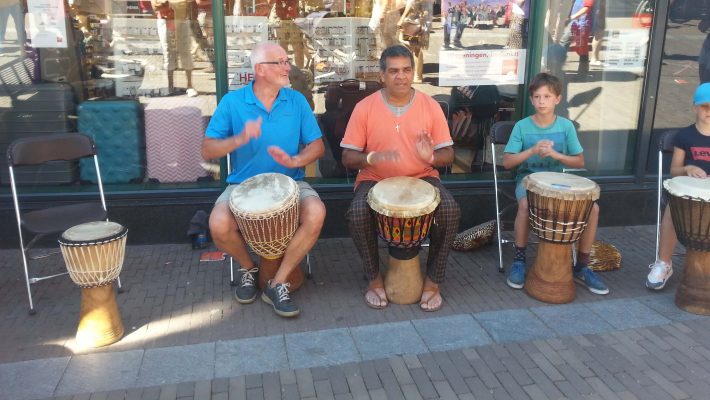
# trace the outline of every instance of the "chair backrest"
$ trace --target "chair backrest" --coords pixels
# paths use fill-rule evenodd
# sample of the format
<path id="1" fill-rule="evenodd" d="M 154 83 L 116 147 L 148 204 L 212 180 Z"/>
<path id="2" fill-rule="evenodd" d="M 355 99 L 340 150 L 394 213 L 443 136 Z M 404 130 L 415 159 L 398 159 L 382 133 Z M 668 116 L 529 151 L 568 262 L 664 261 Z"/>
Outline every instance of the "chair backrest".
<path id="1" fill-rule="evenodd" d="M 91 138 L 85 135 L 77 133 L 67 133 L 65 134 L 53 134 L 17 139 L 9 145 L 7 152 L 8 165 L 13 166 L 24 166 L 37 165 L 52 161 L 70 161 L 92 156 L 96 154 L 95 144 Z"/>
<path id="2" fill-rule="evenodd" d="M 498 121 L 492 125 L 491 130 L 491 140 L 492 144 L 496 145 L 500 145 L 507 144 L 512 132 L 515 122 L 513 121 Z"/>
<path id="3" fill-rule="evenodd" d="M 659 141 L 659 151 L 666 153 L 672 153 L 674 150 L 674 139 L 677 133 L 677 130 L 669 130 L 671 131 L 664 132 L 661 137 Z"/>

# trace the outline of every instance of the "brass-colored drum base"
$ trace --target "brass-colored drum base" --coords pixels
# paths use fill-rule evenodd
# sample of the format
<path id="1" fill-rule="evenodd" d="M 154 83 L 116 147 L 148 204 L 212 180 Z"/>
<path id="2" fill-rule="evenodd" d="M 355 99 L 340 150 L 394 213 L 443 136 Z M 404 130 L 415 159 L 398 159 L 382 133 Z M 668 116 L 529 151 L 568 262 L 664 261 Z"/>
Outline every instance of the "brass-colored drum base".
<path id="1" fill-rule="evenodd" d="M 536 299 L 547 303 L 560 304 L 572 302 L 576 296 L 572 273 L 572 249 L 571 244 L 559 244 L 543 241 L 539 244 L 536 260 L 533 266 L 528 273 L 524 287 L 528 295 Z"/>
<path id="2" fill-rule="evenodd" d="M 397 304 L 411 304 L 419 302 L 421 299 L 424 282 L 420 266 L 420 258 L 418 254 L 415 257 L 407 260 L 402 260 L 389 256 L 388 268 L 384 283 L 386 295 L 389 302 Z"/>
<path id="3" fill-rule="evenodd" d="M 76 335 L 76 341 L 79 346 L 84 347 L 100 347 L 109 345 L 114 343 L 121 339 L 124 333 L 124 328 L 113 289 L 113 284 L 109 284 L 104 286 L 89 288 L 82 288 L 82 293 L 79 322 Z"/>
<path id="4" fill-rule="evenodd" d="M 266 286 L 266 283 L 270 280 L 274 278 L 281 264 L 283 257 L 272 259 L 261 257 L 260 260 L 258 280 L 259 289 L 263 290 Z M 305 276 L 303 271 L 299 266 L 293 270 L 288 277 L 287 281 L 290 285 L 289 290 L 291 293 L 297 290 L 302 284 Z"/>
<path id="5" fill-rule="evenodd" d="M 685 267 L 682 279 L 675 296 L 675 302 L 678 307 L 693 314 L 710 315 L 710 252 L 687 250 Z"/>

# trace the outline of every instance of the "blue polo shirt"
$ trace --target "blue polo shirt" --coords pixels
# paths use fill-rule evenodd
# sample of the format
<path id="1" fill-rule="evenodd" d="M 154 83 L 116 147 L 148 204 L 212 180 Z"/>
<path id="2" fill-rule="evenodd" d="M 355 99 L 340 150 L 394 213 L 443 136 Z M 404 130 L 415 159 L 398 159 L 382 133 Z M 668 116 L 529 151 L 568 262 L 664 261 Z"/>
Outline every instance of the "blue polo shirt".
<path id="1" fill-rule="evenodd" d="M 303 95 L 289 88 L 281 88 L 270 112 L 266 110 L 262 103 L 255 96 L 253 90 L 253 82 L 243 88 L 229 93 L 223 97 L 213 115 L 205 133 L 206 138 L 224 139 L 241 133 L 246 122 L 262 117 L 261 136 L 257 139 L 253 139 L 243 146 L 231 153 L 232 170 L 227 179 L 228 183 L 239 183 L 257 174 L 269 172 L 275 172 L 287 175 L 296 180 L 302 180 L 305 174 L 303 168 L 291 169 L 278 164 L 267 152 L 268 147 L 276 145 L 292 156 L 298 154 L 300 145 L 306 145 L 322 137 L 321 132 L 314 115 Z"/>

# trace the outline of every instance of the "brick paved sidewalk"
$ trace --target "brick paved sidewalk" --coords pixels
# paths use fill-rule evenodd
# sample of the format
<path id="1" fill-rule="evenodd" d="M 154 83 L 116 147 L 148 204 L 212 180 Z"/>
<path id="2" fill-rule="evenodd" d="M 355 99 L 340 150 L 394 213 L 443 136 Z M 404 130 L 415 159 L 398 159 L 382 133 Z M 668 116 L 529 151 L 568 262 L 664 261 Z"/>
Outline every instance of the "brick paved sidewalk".
<path id="1" fill-rule="evenodd" d="M 510 290 L 496 269 L 497 253 L 495 245 L 472 253 L 452 253 L 447 281 L 443 287 L 445 306 L 439 313 L 423 313 L 415 306 L 391 306 L 381 312 L 367 308 L 361 298 L 365 286 L 357 255 L 349 239 L 321 239 L 312 253 L 315 277 L 294 295 L 303 312 L 296 320 L 281 320 L 262 301 L 245 307 L 232 300 L 227 263 L 199 263 L 199 254 L 185 245 L 129 246 L 122 276 L 125 291 L 117 296 L 127 334 L 120 342 L 102 350 L 77 349 L 74 340 L 80 293 L 67 277 L 33 284 L 38 315 L 28 316 L 18 250 L 0 250 L 0 322 L 0 388 L 18 398 L 41 398 L 64 395 L 82 398 L 139 398 L 258 398 L 337 397 L 406 398 L 448 398 L 449 389 L 462 398 L 480 397 L 485 392 L 496 398 L 555 398 L 558 392 L 566 397 L 615 398 L 697 398 L 696 381 L 710 376 L 707 327 L 709 319 L 686 314 L 674 306 L 671 299 L 681 275 L 682 257 L 676 261 L 676 274 L 662 294 L 653 294 L 643 287 L 655 240 L 653 226 L 601 228 L 599 238 L 617 245 L 623 256 L 621 270 L 602 274 L 613 293 L 598 297 L 580 288 L 574 303 L 562 306 L 546 305 L 528 297 L 523 291 Z M 562 375 L 552 378 L 539 363 L 546 358 Z M 59 259 L 42 260 L 45 270 L 56 270 Z M 526 321 L 512 326 L 511 321 Z"/>

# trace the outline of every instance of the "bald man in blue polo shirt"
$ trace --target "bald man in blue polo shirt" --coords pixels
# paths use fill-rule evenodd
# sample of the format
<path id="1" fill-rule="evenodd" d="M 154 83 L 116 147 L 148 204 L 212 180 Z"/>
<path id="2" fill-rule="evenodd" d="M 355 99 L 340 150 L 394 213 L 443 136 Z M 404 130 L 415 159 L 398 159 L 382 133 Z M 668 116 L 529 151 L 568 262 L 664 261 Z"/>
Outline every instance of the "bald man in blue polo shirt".
<path id="1" fill-rule="evenodd" d="M 261 298 L 271 304 L 278 315 L 285 317 L 293 317 L 299 314 L 299 309 L 290 297 L 287 278 L 317 241 L 325 216 L 325 207 L 316 192 L 304 180 L 304 167 L 324 155 L 322 135 L 315 118 L 304 96 L 298 92 L 286 87 L 289 83 L 288 75 L 291 67 L 286 53 L 280 46 L 270 43 L 262 43 L 253 50 L 250 58 L 254 71 L 254 79 L 248 86 L 224 96 L 211 119 L 202 144 L 202 157 L 207 160 L 221 158 L 231 153 L 233 169 L 227 179 L 229 185 L 216 202 L 209 221 L 211 235 L 217 247 L 226 252 L 239 262 L 235 295 L 238 302 L 245 304 L 253 302 L 257 295 L 256 280 L 258 269 L 248 252 L 246 244 L 229 207 L 229 198 L 232 190 L 241 182 L 259 173 L 276 172 L 288 175 L 298 182 L 300 193 L 300 207 L 299 226 L 287 247 L 281 264 L 274 278 L 267 285 Z"/>

